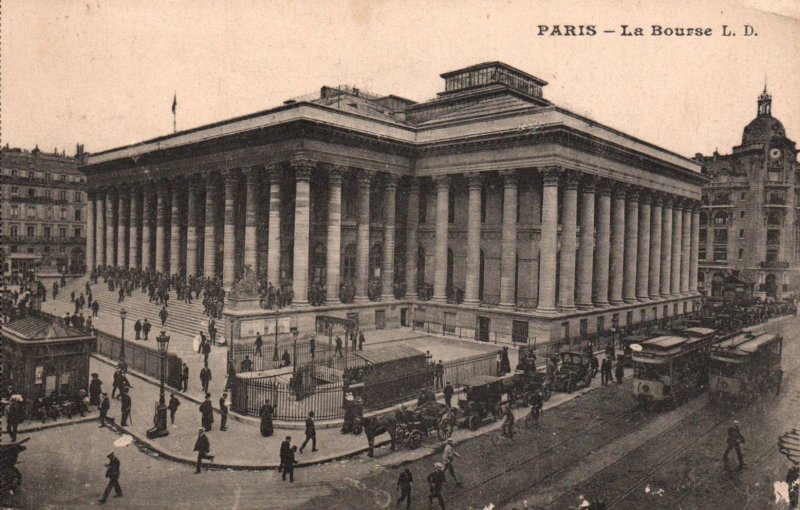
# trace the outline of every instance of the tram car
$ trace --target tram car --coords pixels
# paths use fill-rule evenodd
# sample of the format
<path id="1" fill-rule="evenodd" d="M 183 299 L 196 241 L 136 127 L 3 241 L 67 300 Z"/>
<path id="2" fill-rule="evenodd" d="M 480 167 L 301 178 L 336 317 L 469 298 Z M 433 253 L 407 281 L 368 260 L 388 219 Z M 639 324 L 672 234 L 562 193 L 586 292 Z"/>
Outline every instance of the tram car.
<path id="1" fill-rule="evenodd" d="M 641 405 L 651 406 L 666 405 L 674 408 L 693 394 L 703 391 L 708 383 L 708 367 L 713 336 L 706 335 L 694 338 L 675 335 L 665 335 L 652 338 L 638 344 L 631 344 L 634 375 L 632 382 L 633 395 Z"/>
<path id="2" fill-rule="evenodd" d="M 783 374 L 781 369 L 782 343 L 783 339 L 780 335 L 767 333 L 742 333 L 716 344 L 712 347 L 709 371 L 709 397 L 712 401 L 721 400 L 741 401 L 755 399 L 760 395 L 772 392 L 779 393 Z"/>

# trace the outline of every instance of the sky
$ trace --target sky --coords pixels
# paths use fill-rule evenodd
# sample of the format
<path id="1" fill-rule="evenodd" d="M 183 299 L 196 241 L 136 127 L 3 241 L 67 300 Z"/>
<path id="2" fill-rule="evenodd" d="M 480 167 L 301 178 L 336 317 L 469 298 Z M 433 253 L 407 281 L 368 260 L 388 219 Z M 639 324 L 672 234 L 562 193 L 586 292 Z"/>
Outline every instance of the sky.
<path id="1" fill-rule="evenodd" d="M 554 103 L 639 138 L 689 157 L 696 153 L 727 152 L 741 141 L 742 129 L 756 115 L 756 100 L 766 82 L 773 97 L 773 114 L 784 123 L 788 137 L 800 142 L 800 3 L 792 0 L 692 1 L 575 0 L 571 1 L 381 0 L 271 1 L 235 0 L 212 2 L 197 0 L 6 0 L 2 2 L 0 89 L 0 141 L 11 146 L 74 153 L 77 142 L 93 153 L 171 133 L 173 128 L 172 101 L 177 94 L 177 128 L 185 129 L 281 105 L 284 100 L 320 91 L 320 86 L 352 85 L 379 94 L 394 94 L 419 101 L 429 99 L 444 89 L 441 73 L 485 61 L 501 60 L 549 82 L 543 95 Z M 538 36 L 539 25 L 596 25 L 597 36 Z M 653 24 L 665 27 L 711 27 L 711 37 L 651 37 Z M 622 37 L 620 25 L 644 27 L 645 37 Z M 753 25 L 757 36 L 743 37 L 743 24 Z M 736 33 L 736 37 L 721 36 L 723 23 Z"/>

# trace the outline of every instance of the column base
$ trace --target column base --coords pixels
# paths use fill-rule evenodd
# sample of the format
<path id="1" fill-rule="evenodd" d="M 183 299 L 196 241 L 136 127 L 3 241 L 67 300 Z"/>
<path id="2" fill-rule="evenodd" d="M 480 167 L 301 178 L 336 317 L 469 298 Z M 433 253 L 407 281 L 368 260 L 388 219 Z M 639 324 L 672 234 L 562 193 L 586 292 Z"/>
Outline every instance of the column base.
<path id="1" fill-rule="evenodd" d="M 571 312 L 576 310 L 576 309 L 575 305 L 560 305 L 559 307 L 559 311 L 564 312 Z"/>
<path id="2" fill-rule="evenodd" d="M 306 300 L 293 300 L 292 304 L 290 305 L 293 307 L 299 307 L 301 308 L 310 306 L 310 303 Z"/>
<path id="3" fill-rule="evenodd" d="M 606 308 L 610 306 L 610 303 L 607 301 L 598 302 L 600 301 L 596 302 L 595 302 L 593 306 L 595 308 Z"/>
<path id="4" fill-rule="evenodd" d="M 576 306 L 578 310 L 589 310 L 595 307 L 592 303 L 577 303 Z"/>
<path id="5" fill-rule="evenodd" d="M 634 304 L 638 302 L 638 299 L 636 298 L 626 298 L 623 300 L 624 304 Z"/>
<path id="6" fill-rule="evenodd" d="M 504 303 L 502 302 L 498 304 L 498 308 L 506 310 L 512 310 L 516 308 L 516 304 L 514 303 Z"/>
<path id="7" fill-rule="evenodd" d="M 395 299 L 394 295 L 392 294 L 383 294 L 380 296 L 380 300 L 383 301 L 391 301 Z"/>
<path id="8" fill-rule="evenodd" d="M 355 304 L 363 304 L 371 302 L 368 296 L 355 296 L 353 302 Z"/>
<path id="9" fill-rule="evenodd" d="M 338 305 L 342 304 L 340 299 L 332 299 L 330 300 L 326 299 L 325 304 L 328 305 Z"/>
<path id="10" fill-rule="evenodd" d="M 650 295 L 649 298 L 650 301 L 654 301 L 662 299 L 660 295 Z"/>
<path id="11" fill-rule="evenodd" d="M 609 301 L 609 305 L 612 306 L 618 306 L 624 304 L 624 301 L 622 300 L 615 300 L 613 299 Z"/>
<path id="12" fill-rule="evenodd" d="M 652 299 L 648 296 L 638 296 L 637 299 L 640 302 L 648 302 Z"/>
<path id="13" fill-rule="evenodd" d="M 468 300 L 466 299 L 461 303 L 464 305 L 468 306 L 479 307 L 481 303 L 478 299 L 472 299 Z"/>
<path id="14" fill-rule="evenodd" d="M 551 307 L 538 307 L 535 312 L 545 315 L 556 315 L 558 312 L 557 308 Z"/>

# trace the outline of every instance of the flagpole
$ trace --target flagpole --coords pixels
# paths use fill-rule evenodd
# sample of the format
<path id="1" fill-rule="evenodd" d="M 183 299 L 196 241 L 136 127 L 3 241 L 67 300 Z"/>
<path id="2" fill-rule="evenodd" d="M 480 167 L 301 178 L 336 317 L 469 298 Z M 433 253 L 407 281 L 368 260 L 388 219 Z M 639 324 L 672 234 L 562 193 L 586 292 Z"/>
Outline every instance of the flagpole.
<path id="1" fill-rule="evenodd" d="M 176 126 L 177 108 L 177 95 L 175 90 L 172 108 L 173 118 L 173 133 L 177 132 Z"/>

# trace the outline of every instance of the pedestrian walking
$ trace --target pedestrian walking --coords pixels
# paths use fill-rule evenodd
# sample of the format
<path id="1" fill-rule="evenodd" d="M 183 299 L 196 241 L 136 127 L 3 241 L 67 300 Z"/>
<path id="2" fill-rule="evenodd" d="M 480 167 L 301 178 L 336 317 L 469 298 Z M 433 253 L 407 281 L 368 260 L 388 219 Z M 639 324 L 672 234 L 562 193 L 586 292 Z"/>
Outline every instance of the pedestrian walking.
<path id="1" fill-rule="evenodd" d="M 305 447 L 310 440 L 312 443 L 312 452 L 317 452 L 316 441 L 316 436 L 314 416 L 314 411 L 309 411 L 307 419 L 305 421 L 305 439 L 299 450 L 300 454 L 302 454 Z"/>
<path id="2" fill-rule="evenodd" d="M 206 392 L 204 402 L 201 404 L 199 409 L 201 414 L 201 423 L 204 430 L 209 431 L 212 429 L 213 419 L 213 408 L 210 399 L 210 394 Z"/>
<path id="3" fill-rule="evenodd" d="M 175 393 L 172 391 L 169 402 L 167 407 L 169 411 L 171 424 L 175 425 L 175 415 L 179 406 L 180 406 L 180 401 L 176 397 Z"/>
<path id="4" fill-rule="evenodd" d="M 110 452 L 107 457 L 109 460 L 108 464 L 105 464 L 106 470 L 105 476 L 109 481 L 101 497 L 98 501 L 102 504 L 105 503 L 113 488 L 116 497 L 122 497 L 123 494 L 119 483 L 119 479 L 121 472 L 120 462 L 113 452 Z"/>
<path id="5" fill-rule="evenodd" d="M 127 389 L 128 388 L 123 388 L 120 398 L 121 402 L 121 421 L 120 425 L 124 427 L 128 425 L 128 420 L 130 416 L 132 405 L 132 401 Z"/>
<path id="6" fill-rule="evenodd" d="M 272 417 L 274 413 L 274 407 L 270 403 L 269 399 L 266 399 L 259 412 L 260 420 L 260 432 L 263 437 L 268 437 L 272 435 L 274 431 Z"/>
<path id="7" fill-rule="evenodd" d="M 211 347 L 210 343 L 206 342 L 204 342 L 201 347 L 204 359 L 204 364 L 208 365 L 208 359 L 211 351 Z"/>
<path id="8" fill-rule="evenodd" d="M 283 471 L 288 455 L 292 448 L 291 443 L 291 436 L 286 436 L 284 441 L 281 442 L 280 453 L 280 463 L 278 469 L 279 473 Z"/>
<path id="9" fill-rule="evenodd" d="M 337 356 L 343 357 L 343 353 L 342 349 L 343 345 L 341 337 L 337 335 L 335 338 L 335 349 L 334 356 L 339 355 Z"/>
<path id="10" fill-rule="evenodd" d="M 141 335 L 142 325 L 141 320 L 137 319 L 134 325 L 135 336 L 135 340 L 140 340 Z"/>
<path id="11" fill-rule="evenodd" d="M 99 375 L 96 373 L 92 373 L 90 382 L 89 387 L 89 398 L 90 396 L 89 404 L 92 406 L 99 406 L 100 402 L 100 398 L 102 394 L 102 382 L 99 378 Z"/>
<path id="12" fill-rule="evenodd" d="M 315 337 L 316 336 L 312 335 L 309 338 L 309 348 L 310 356 L 312 360 L 315 358 L 315 350 L 316 344 Z"/>
<path id="13" fill-rule="evenodd" d="M 225 391 L 219 399 L 219 405 L 221 418 L 220 427 L 220 431 L 226 431 L 226 429 L 229 408 L 228 403 L 228 395 Z"/>
<path id="14" fill-rule="evenodd" d="M 25 419 L 25 410 L 23 406 L 21 395 L 11 395 L 6 411 L 7 426 L 7 430 L 12 442 L 16 442 L 19 424 Z"/>
<path id="15" fill-rule="evenodd" d="M 256 356 L 263 357 L 262 350 L 263 340 L 259 332 L 257 335 L 255 341 L 255 352 L 254 356 Z"/>
<path id="16" fill-rule="evenodd" d="M 206 459 L 210 461 L 214 461 L 214 455 L 209 455 L 210 449 L 210 442 L 205 432 L 206 432 L 205 428 L 200 427 L 198 431 L 198 436 L 194 446 L 194 450 L 197 454 L 196 469 L 195 474 L 199 474 L 201 471 L 202 460 Z"/>
<path id="17" fill-rule="evenodd" d="M 397 488 L 400 493 L 399 499 L 397 499 L 396 506 L 405 501 L 407 510 L 410 510 L 411 504 L 413 481 L 413 475 L 409 468 L 406 468 L 400 475 L 397 482 Z"/>
<path id="18" fill-rule="evenodd" d="M 181 388 L 183 392 L 186 392 L 188 388 L 189 373 L 189 369 L 186 363 L 182 363 L 181 376 Z"/>
<path id="19" fill-rule="evenodd" d="M 112 391 L 111 398 L 117 399 L 117 392 L 121 393 L 122 383 L 122 374 L 120 369 L 116 369 L 113 375 L 112 387 Z"/>
<path id="20" fill-rule="evenodd" d="M 297 450 L 297 445 L 291 447 L 287 453 L 282 472 L 282 480 L 285 481 L 286 480 L 286 476 L 288 473 L 290 483 L 293 483 L 294 479 L 293 474 L 294 473 L 295 457 Z"/>
<path id="21" fill-rule="evenodd" d="M 107 393 L 102 393 L 102 398 L 99 406 L 100 418 L 99 416 L 100 422 L 100 426 L 101 428 L 106 426 L 107 414 L 110 408 L 110 401 L 108 397 Z"/>
<path id="22" fill-rule="evenodd" d="M 608 383 L 612 381 L 612 364 L 610 358 L 604 358 L 601 365 L 601 383 L 604 387 Z"/>
<path id="23" fill-rule="evenodd" d="M 435 463 L 434 470 L 428 475 L 427 480 L 429 484 L 430 493 L 428 497 L 429 501 L 429 505 L 432 505 L 434 499 L 438 500 L 441 509 L 445 510 L 445 503 L 442 494 L 442 486 L 446 483 L 443 463 Z"/>
<path id="24" fill-rule="evenodd" d="M 208 363 L 206 362 L 203 367 L 200 371 L 199 377 L 201 381 L 202 389 L 203 393 L 208 393 L 209 391 L 208 389 L 212 376 L 210 368 L 208 367 Z"/>
<path id="25" fill-rule="evenodd" d="M 616 365 L 615 372 L 616 379 L 618 384 L 622 384 L 623 379 L 624 375 L 624 368 L 622 364 L 618 361 Z"/>
<path id="26" fill-rule="evenodd" d="M 363 332 L 364 331 L 360 331 L 358 337 L 358 349 L 359 351 L 363 351 L 365 340 L 365 336 Z"/>
<path id="27" fill-rule="evenodd" d="M 169 314 L 167 310 L 165 305 L 160 312 L 159 315 L 161 322 L 162 327 L 164 327 L 168 318 Z"/>
<path id="28" fill-rule="evenodd" d="M 148 336 L 151 329 L 151 325 L 146 317 L 144 320 L 144 322 L 142 325 L 142 331 L 144 336 L 144 340 L 147 341 L 148 340 Z"/>
<path id="29" fill-rule="evenodd" d="M 728 462 L 728 456 L 731 451 L 735 450 L 739 464 L 739 470 L 745 467 L 741 450 L 740 445 L 745 442 L 745 438 L 741 434 L 738 421 L 734 420 L 727 431 L 726 449 L 723 456 L 723 460 L 726 467 Z"/>
<path id="30" fill-rule="evenodd" d="M 503 434 L 513 440 L 514 430 L 515 417 L 510 405 L 505 408 L 504 416 L 505 420 L 502 426 L 503 428 Z"/>
<path id="31" fill-rule="evenodd" d="M 453 446 L 454 442 L 452 438 L 448 438 L 446 445 L 443 452 L 443 463 L 445 471 L 450 473 L 455 482 L 458 487 L 462 483 L 458 480 L 454 471 L 453 462 L 455 458 L 461 458 L 461 455 L 456 452 Z"/>
<path id="32" fill-rule="evenodd" d="M 447 381 L 443 391 L 445 402 L 448 408 L 452 407 L 451 404 L 452 398 L 454 394 L 454 389 L 450 381 Z"/>
<path id="33" fill-rule="evenodd" d="M 441 359 L 434 365 L 435 387 L 436 389 L 441 388 L 443 385 L 444 366 Z"/>

